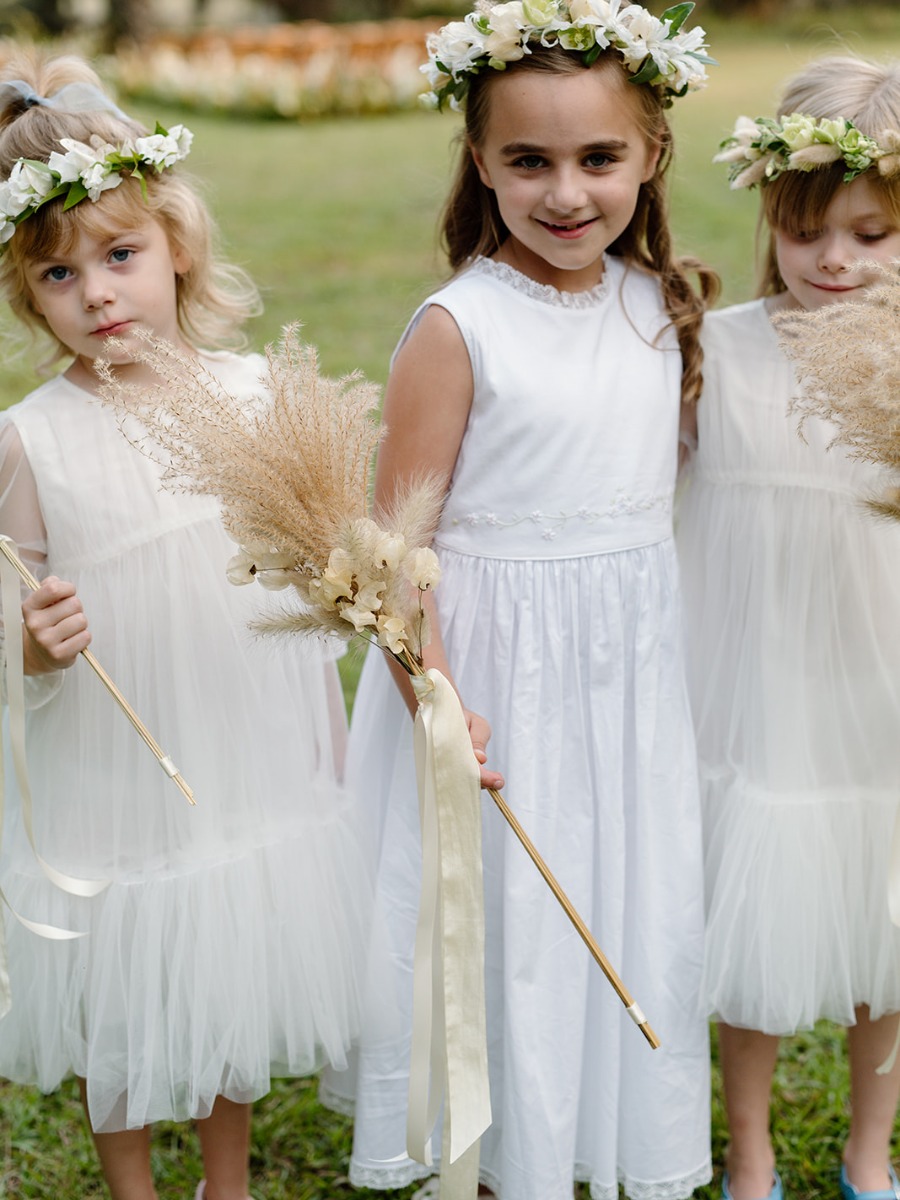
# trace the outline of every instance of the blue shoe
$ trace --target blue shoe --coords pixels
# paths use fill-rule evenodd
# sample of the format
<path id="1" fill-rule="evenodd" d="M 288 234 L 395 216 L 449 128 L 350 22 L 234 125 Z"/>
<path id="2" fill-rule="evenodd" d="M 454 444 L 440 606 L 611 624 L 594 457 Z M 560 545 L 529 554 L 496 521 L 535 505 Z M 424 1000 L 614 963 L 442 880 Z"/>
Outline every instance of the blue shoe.
<path id="1" fill-rule="evenodd" d="M 842 1165 L 839 1182 L 841 1195 L 844 1200 L 900 1200 L 900 1183 L 891 1163 L 889 1161 L 888 1168 L 890 1188 L 885 1190 L 862 1192 L 853 1185 L 849 1180 L 846 1173 L 846 1168 Z"/>
<path id="2" fill-rule="evenodd" d="M 784 1200 L 784 1192 L 781 1178 L 778 1172 L 774 1170 L 774 1179 L 772 1188 L 765 1200 Z M 733 1200 L 729 1186 L 728 1174 L 726 1172 L 723 1177 L 722 1184 L 722 1200 Z M 845 1195 L 845 1200 L 851 1200 L 850 1195 Z"/>

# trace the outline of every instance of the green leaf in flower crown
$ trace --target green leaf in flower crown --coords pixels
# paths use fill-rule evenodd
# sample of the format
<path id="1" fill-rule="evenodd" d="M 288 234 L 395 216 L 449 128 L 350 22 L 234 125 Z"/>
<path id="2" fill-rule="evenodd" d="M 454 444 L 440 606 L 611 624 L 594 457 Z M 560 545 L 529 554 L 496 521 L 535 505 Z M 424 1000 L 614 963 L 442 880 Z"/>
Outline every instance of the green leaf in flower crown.
<path id="1" fill-rule="evenodd" d="M 155 124 L 154 134 L 157 135 L 168 136 L 168 130 L 157 120 Z"/>
<path id="2" fill-rule="evenodd" d="M 633 84 L 645 84 L 650 83 L 659 75 L 659 68 L 652 56 L 648 56 L 638 72 L 630 76 L 629 82 Z"/>
<path id="3" fill-rule="evenodd" d="M 83 200 L 89 195 L 88 190 L 80 180 L 75 180 L 69 185 L 68 194 L 63 206 L 63 210 L 66 211 Z"/>
<path id="4" fill-rule="evenodd" d="M 23 218 L 38 210 L 42 205 L 67 193 L 69 189 L 70 185 L 67 183 L 59 183 L 37 202 L 32 207 L 32 209 L 26 211 L 20 216 Z"/>
<path id="5" fill-rule="evenodd" d="M 590 49 L 584 52 L 583 57 L 583 62 L 585 66 L 591 66 L 598 58 L 602 51 L 601 46 L 596 42 Z"/>
<path id="6" fill-rule="evenodd" d="M 678 32 L 683 24 L 696 5 L 690 0 L 685 0 L 685 2 L 675 5 L 664 11 L 661 15 L 660 20 L 664 22 L 667 21 L 671 22 L 668 37 L 670 38 Z"/>
<path id="7" fill-rule="evenodd" d="M 138 178 L 140 185 L 143 199 L 146 204 L 148 196 L 146 180 L 139 166 L 136 165 L 131 173 L 133 178 Z"/>

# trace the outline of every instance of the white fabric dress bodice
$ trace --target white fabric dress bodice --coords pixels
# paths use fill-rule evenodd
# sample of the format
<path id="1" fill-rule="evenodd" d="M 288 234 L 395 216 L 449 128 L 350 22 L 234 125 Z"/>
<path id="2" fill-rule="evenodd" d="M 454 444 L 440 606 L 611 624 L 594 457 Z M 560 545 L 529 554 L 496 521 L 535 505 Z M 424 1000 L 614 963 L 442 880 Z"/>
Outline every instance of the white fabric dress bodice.
<path id="1" fill-rule="evenodd" d="M 610 257 L 602 283 L 591 292 L 570 294 L 536 283 L 508 267 L 483 258 L 429 302 L 448 306 L 465 340 L 477 387 L 436 541 L 461 552 L 504 558 L 559 558 L 652 544 L 670 536 L 677 419 L 670 400 L 680 378 L 680 357 L 652 280 Z M 661 352 L 646 353 L 655 344 Z"/>

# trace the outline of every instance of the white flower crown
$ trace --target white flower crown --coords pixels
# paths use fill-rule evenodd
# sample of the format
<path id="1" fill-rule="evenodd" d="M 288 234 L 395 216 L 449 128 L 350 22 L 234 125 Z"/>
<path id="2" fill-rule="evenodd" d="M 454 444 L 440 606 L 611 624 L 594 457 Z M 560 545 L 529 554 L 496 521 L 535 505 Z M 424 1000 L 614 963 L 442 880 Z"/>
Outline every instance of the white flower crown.
<path id="1" fill-rule="evenodd" d="M 843 160 L 845 168 L 843 182 L 850 182 L 876 165 L 880 174 L 888 178 L 900 174 L 900 130 L 885 130 L 876 139 L 867 136 L 846 119 L 816 119 L 805 114 L 795 113 L 780 119 L 739 117 L 732 135 L 721 143 L 721 149 L 712 161 L 729 164 L 730 188 L 738 189 L 772 181 L 787 171 L 811 171 Z"/>
<path id="2" fill-rule="evenodd" d="M 691 2 L 676 4 L 657 18 L 639 4 L 621 0 L 512 0 L 500 4 L 480 0 L 463 21 L 451 22 L 427 39 L 429 62 L 421 67 L 433 89 L 422 98 L 429 107 L 441 108 L 445 102 L 457 110 L 467 93 L 471 77 L 486 68 L 499 70 L 531 53 L 529 42 L 547 47 L 556 45 L 582 54 L 588 66 L 609 46 L 620 52 L 633 83 L 659 88 L 666 103 L 706 84 L 705 64 L 716 64 L 706 53 L 705 32 L 700 26 L 683 33 L 680 29 L 695 5 Z"/>
<path id="3" fill-rule="evenodd" d="M 117 147 L 103 141 L 95 135 L 88 144 L 67 138 L 59 139 L 66 153 L 52 152 L 47 162 L 20 158 L 14 165 L 7 180 L 0 184 L 0 256 L 20 223 L 33 215 L 47 202 L 64 196 L 63 208 L 67 210 L 85 199 L 96 201 L 103 192 L 120 184 L 125 173 L 138 178 L 146 193 L 143 169 L 149 167 L 159 172 L 186 158 L 190 150 L 194 134 L 182 125 L 177 125 L 168 130 L 157 124 L 154 134 L 128 141 Z"/>

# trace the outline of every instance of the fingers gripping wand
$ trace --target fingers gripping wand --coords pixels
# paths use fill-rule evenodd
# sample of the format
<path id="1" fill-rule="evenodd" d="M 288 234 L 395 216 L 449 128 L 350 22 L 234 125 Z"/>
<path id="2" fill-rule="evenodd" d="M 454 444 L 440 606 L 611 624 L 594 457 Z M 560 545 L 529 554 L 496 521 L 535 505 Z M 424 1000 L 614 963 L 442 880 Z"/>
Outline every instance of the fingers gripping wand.
<path id="1" fill-rule="evenodd" d="M 166 755 L 96 658 L 89 650 L 85 649 L 81 654 L 119 705 L 137 732 L 156 758 L 163 771 L 170 777 L 191 805 L 195 804 L 192 791 L 170 758 Z M 16 554 L 7 540 L 0 540 L 0 552 L 9 561 L 23 581 L 35 592 L 40 586 L 38 581 Z"/>

